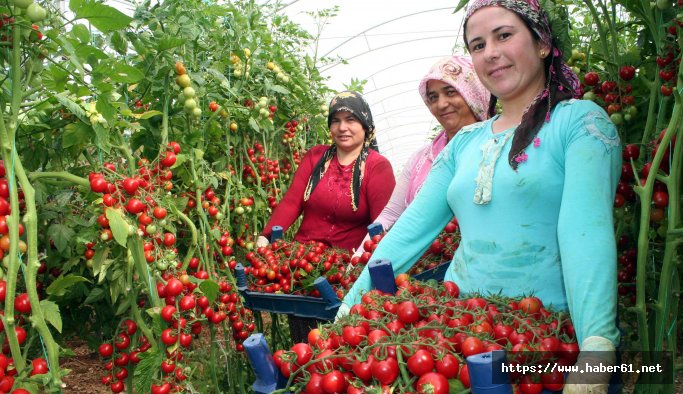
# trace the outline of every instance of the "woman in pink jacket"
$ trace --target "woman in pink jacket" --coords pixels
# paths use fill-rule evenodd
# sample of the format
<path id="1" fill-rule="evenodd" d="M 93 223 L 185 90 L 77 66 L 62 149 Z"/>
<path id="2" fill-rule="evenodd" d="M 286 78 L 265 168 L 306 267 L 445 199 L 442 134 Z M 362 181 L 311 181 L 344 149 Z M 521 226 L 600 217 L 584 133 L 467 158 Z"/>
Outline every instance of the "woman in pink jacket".
<path id="1" fill-rule="evenodd" d="M 450 56 L 442 59 L 435 63 L 421 81 L 418 90 L 428 108 L 443 128 L 431 143 L 416 151 L 404 166 L 388 203 L 376 220 L 386 230 L 390 228 L 416 196 L 431 169 L 433 161 L 450 140 L 462 127 L 488 118 L 487 112 L 491 95 L 478 79 L 469 56 Z M 370 237 L 366 236 L 354 255 L 361 255 L 364 251 L 362 243 Z"/>

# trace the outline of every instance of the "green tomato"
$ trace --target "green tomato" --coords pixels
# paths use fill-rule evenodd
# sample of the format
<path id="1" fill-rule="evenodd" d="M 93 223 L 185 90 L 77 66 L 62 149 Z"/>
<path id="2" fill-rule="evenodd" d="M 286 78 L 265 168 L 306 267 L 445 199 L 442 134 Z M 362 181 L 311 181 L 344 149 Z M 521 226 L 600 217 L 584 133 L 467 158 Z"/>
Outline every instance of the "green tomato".
<path id="1" fill-rule="evenodd" d="M 184 103 L 184 108 L 186 111 L 191 112 L 196 108 L 197 104 L 195 100 L 191 98 L 187 98 Z"/>
<path id="2" fill-rule="evenodd" d="M 589 91 L 585 93 L 584 92 L 583 99 L 586 100 L 595 101 L 596 97 L 595 93 L 593 91 Z"/>
<path id="3" fill-rule="evenodd" d="M 192 114 L 195 118 L 199 118 L 201 116 L 202 112 L 201 108 L 197 107 L 195 109 L 194 107 Z"/>
<path id="4" fill-rule="evenodd" d="M 638 111 L 636 106 L 629 106 L 627 109 L 627 113 L 634 117 L 637 115 Z"/>
<path id="5" fill-rule="evenodd" d="M 238 215 L 242 215 L 246 212 L 245 211 L 244 207 L 239 206 L 235 208 L 234 212 Z"/>
<path id="6" fill-rule="evenodd" d="M 17 7 L 25 9 L 34 2 L 32 1 L 34 0 L 14 0 L 14 5 Z"/>
<path id="7" fill-rule="evenodd" d="M 33 22 L 38 22 L 46 18 L 48 12 L 44 8 L 39 5 L 35 3 L 31 3 L 26 10 L 26 14 L 29 19 Z"/>
<path id="8" fill-rule="evenodd" d="M 624 120 L 622 115 L 620 114 L 622 113 L 614 113 L 610 115 L 610 118 L 615 125 L 617 126 L 622 125 Z"/>
<path id="9" fill-rule="evenodd" d="M 165 271 L 168 267 L 168 264 L 164 261 L 160 260 L 155 263 L 156 268 L 161 271 Z"/>
<path id="10" fill-rule="evenodd" d="M 672 4 L 671 0 L 656 0 L 656 7 L 660 10 L 665 10 L 671 8 Z"/>
<path id="11" fill-rule="evenodd" d="M 194 88 L 193 88 L 190 86 L 187 87 L 183 89 L 183 93 L 184 97 L 188 98 L 194 98 L 196 95 Z"/>
<path id="12" fill-rule="evenodd" d="M 151 235 L 156 234 L 158 230 L 156 225 L 150 224 L 146 226 L 146 232 Z"/>

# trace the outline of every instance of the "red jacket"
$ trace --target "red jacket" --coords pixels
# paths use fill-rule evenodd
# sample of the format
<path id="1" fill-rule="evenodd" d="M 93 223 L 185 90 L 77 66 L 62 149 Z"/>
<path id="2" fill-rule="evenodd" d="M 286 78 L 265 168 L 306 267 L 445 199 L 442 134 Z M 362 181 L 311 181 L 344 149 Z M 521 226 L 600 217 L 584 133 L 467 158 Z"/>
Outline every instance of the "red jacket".
<path id="1" fill-rule="evenodd" d="M 359 245 L 367 232 L 367 226 L 375 220 L 387 203 L 392 193 L 395 183 L 392 167 L 387 159 L 374 150 L 370 150 L 365 165 L 364 177 L 362 181 L 357 211 L 353 211 L 351 205 L 351 180 L 353 164 L 341 166 L 336 156 L 332 160 L 328 169 L 307 201 L 303 200 L 304 190 L 313 169 L 329 146 L 319 145 L 310 149 L 303 158 L 299 167 L 294 175 L 293 181 L 271 216 L 262 233 L 266 237 L 270 237 L 272 226 L 279 225 L 286 231 L 303 212 L 303 220 L 294 239 L 301 242 L 312 240 L 322 242 L 328 245 L 351 250 Z"/>

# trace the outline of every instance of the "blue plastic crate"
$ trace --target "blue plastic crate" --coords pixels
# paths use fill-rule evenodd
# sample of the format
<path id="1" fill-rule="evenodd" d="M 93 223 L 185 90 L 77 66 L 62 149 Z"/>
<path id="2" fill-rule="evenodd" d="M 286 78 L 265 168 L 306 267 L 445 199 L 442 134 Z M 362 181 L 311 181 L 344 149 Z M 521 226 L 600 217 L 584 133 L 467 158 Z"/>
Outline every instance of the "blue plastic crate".
<path id="1" fill-rule="evenodd" d="M 333 289 L 325 277 L 320 277 L 315 280 L 314 284 L 320 293 L 322 297 L 317 297 L 287 294 L 280 294 L 256 292 L 247 290 L 246 283 L 246 279 L 243 266 L 239 263 L 235 270 L 238 288 L 245 301 L 245 305 L 252 310 L 285 314 L 306 318 L 313 318 L 330 321 L 333 320 L 341 303 Z"/>
<path id="2" fill-rule="evenodd" d="M 422 281 L 426 281 L 432 279 L 441 282 L 443 281 L 448 268 L 450 264 L 450 261 L 447 261 L 434 268 L 424 271 L 419 274 L 412 276 L 416 279 Z"/>

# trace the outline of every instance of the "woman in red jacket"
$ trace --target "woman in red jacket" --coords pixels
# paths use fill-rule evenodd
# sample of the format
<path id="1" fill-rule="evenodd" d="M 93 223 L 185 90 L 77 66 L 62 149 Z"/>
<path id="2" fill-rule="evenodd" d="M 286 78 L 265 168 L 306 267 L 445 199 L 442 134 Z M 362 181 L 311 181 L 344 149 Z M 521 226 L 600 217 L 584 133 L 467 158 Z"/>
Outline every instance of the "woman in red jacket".
<path id="1" fill-rule="evenodd" d="M 278 225 L 286 231 L 302 213 L 303 220 L 294 238 L 297 241 L 316 241 L 351 251 L 360 243 L 367 231 L 367 226 L 375 220 L 387 203 L 395 185 L 393 170 L 388 160 L 372 148 L 375 144 L 375 129 L 369 105 L 358 92 L 345 91 L 340 93 L 331 100 L 329 107 L 328 124 L 333 144 L 313 146 L 304 156 L 289 188 L 275 210 L 258 239 L 257 246 L 266 246 L 273 226 Z"/>

